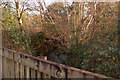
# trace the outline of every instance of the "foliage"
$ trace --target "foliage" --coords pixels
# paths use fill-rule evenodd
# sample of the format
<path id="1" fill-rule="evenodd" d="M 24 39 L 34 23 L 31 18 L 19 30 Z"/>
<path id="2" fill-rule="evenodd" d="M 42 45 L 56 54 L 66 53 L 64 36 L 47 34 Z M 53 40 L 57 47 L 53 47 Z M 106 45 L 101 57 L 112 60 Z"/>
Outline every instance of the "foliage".
<path id="1" fill-rule="evenodd" d="M 48 56 L 52 51 L 53 53 L 54 49 L 57 49 L 58 45 L 51 41 L 54 40 L 46 37 L 48 36 L 45 36 L 43 32 L 39 32 L 37 33 L 32 35 L 31 38 L 31 42 L 30 46 L 31 44 L 31 48 L 32 46 L 35 51 L 36 52 L 32 55 L 36 56 L 43 55 Z"/>
<path id="2" fill-rule="evenodd" d="M 117 3 L 83 3 L 73 2 L 72 4 L 57 2 L 59 3 L 54 3 L 48 6 L 47 6 L 41 2 L 36 2 L 38 6 L 34 5 L 31 8 L 28 4 L 28 3 L 20 5 L 23 6 L 21 7 L 25 6 L 25 8 L 30 10 L 33 11 L 39 12 L 39 14 L 34 15 L 30 14 L 30 11 L 25 11 L 25 9 L 20 10 L 19 5 L 14 9 L 12 5 L 15 5 L 11 3 L 5 3 L 8 5 L 3 6 L 2 13 L 3 39 L 3 46 L 12 49 L 24 52 L 31 55 L 36 56 L 48 56 L 52 53 L 56 53 L 60 55 L 67 55 L 67 60 L 65 64 L 71 66 L 86 70 L 97 73 L 109 76 L 116 78 L 120 78 L 119 73 L 120 75 L 119 67 L 120 69 L 120 65 L 119 57 L 120 55 L 118 47 L 119 46 L 118 41 L 118 33 L 117 26 L 118 20 L 117 7 Z M 19 24 L 21 19 L 23 23 Z M 19 16 L 20 12 L 23 15 Z M 20 16 L 20 21 L 19 19 Z"/>

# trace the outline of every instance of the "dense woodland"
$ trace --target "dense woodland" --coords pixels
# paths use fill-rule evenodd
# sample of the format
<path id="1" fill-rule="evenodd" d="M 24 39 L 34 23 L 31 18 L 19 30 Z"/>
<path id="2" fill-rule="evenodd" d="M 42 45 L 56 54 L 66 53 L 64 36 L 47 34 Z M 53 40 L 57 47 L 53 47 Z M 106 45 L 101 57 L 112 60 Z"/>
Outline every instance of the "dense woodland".
<path id="1" fill-rule="evenodd" d="M 119 21 L 118 14 L 118 3 L 98 2 L 100 3 L 94 2 L 87 2 L 89 3 L 81 2 L 55 2 L 49 5 L 46 4 L 45 1 L 33 2 L 29 2 L 28 0 L 21 2 L 18 1 L 20 0 L 16 0 L 13 2 L 1 2 L 0 4 L 0 8 L 2 8 L 2 19 L 1 17 L 2 23 L 1 22 L 2 28 L 2 46 L 8 48 L 22 52 L 24 52 L 27 54 L 35 56 L 47 56 L 49 60 L 53 61 L 85 70 L 116 78 L 120 78 L 120 58 L 118 38 L 119 37 L 118 30 Z"/>

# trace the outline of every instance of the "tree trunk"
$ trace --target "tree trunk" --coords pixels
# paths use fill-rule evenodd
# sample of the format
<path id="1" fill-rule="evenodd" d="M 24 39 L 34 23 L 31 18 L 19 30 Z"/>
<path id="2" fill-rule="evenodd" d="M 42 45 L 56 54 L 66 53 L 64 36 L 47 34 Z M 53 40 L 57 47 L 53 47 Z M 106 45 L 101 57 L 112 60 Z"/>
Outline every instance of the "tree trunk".
<path id="1" fill-rule="evenodd" d="M 19 6 L 19 0 L 18 0 L 14 3 L 16 3 L 16 7 L 17 17 L 20 27 L 22 25 L 22 21 L 21 17 L 22 15 L 21 14 L 23 13 L 20 13 Z"/>

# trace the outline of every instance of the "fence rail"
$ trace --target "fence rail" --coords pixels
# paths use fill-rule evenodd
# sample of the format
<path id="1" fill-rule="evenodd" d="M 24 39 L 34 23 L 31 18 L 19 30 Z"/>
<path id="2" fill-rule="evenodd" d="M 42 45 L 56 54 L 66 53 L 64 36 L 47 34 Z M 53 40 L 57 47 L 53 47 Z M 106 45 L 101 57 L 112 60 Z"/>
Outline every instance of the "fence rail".
<path id="1" fill-rule="evenodd" d="M 108 78 L 108 80 L 112 79 L 113 80 L 113 78 L 97 74 L 82 70 L 76 68 L 70 67 L 60 64 L 46 60 L 45 60 L 32 56 L 22 53 L 11 50 L 6 48 L 2 48 L 2 78 L 50 78 L 48 79 L 61 78 L 69 79 L 72 78 L 92 78 L 96 80 L 100 78 L 105 78 L 105 80 L 107 80 Z"/>

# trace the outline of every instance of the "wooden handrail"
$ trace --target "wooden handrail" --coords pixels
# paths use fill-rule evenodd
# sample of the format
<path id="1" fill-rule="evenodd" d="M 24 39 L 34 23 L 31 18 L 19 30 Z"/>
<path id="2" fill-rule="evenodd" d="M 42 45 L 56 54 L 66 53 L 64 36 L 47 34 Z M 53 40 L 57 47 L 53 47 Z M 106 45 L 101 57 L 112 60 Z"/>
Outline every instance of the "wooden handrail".
<path id="1" fill-rule="evenodd" d="M 109 79 L 114 80 L 114 78 L 105 76 L 98 74 L 94 73 L 79 69 L 71 67 L 57 63 L 42 59 L 41 59 L 37 57 L 32 56 L 19 52 L 5 48 L 2 48 L 3 55 L 2 53 L 3 59 L 3 78 L 10 78 L 8 77 L 15 78 L 53 78 L 51 77 L 58 78 L 87 78 L 85 79 L 90 78 L 95 78 L 93 79 L 104 78 L 109 80 L 111 80 Z M 18 71 L 15 70 L 17 69 Z M 11 70 L 12 68 L 12 72 Z"/>

